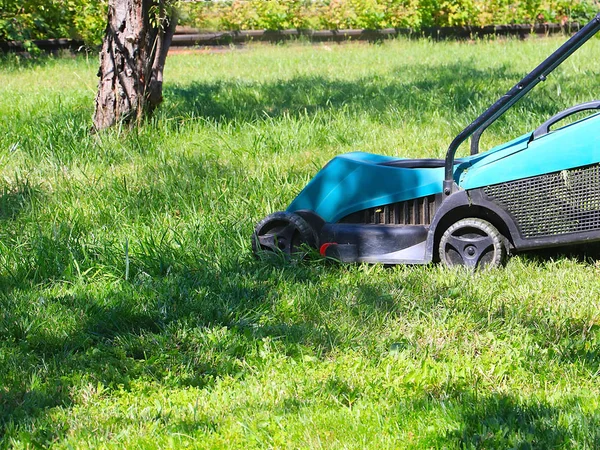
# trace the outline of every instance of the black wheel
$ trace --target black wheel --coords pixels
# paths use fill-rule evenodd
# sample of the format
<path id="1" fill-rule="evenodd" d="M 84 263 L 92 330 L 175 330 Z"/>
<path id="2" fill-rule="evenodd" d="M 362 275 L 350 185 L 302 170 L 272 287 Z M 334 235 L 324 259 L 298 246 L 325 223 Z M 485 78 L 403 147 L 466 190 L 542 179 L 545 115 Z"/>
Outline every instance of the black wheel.
<path id="1" fill-rule="evenodd" d="M 308 222 L 298 214 L 286 212 L 277 212 L 268 216 L 258 223 L 252 238 L 252 246 L 254 254 L 258 256 L 263 251 L 281 252 L 288 256 L 292 256 L 299 255 L 302 251 L 302 247 L 305 246 L 316 248 L 318 239 L 315 232 Z"/>
<path id="2" fill-rule="evenodd" d="M 465 266 L 472 269 L 497 267 L 504 263 L 507 253 L 506 239 L 492 224 L 484 220 L 476 218 L 466 218 L 456 222 L 445 231 L 440 240 L 439 249 L 440 260 L 445 265 L 450 267 L 459 266 Z"/>

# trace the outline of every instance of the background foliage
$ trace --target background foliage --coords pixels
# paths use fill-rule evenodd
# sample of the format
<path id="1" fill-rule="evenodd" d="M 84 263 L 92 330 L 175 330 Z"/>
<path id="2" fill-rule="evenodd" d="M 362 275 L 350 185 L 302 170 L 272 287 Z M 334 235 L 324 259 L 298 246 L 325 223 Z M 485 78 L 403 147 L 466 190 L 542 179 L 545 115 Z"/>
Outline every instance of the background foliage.
<path id="1" fill-rule="evenodd" d="M 352 0 L 233 0 L 229 1 L 179 1 L 182 24 L 213 30 L 282 29 L 297 28 L 326 29 L 411 27 L 418 31 L 424 27 L 505 24 L 563 23 L 569 21 L 586 21 L 598 12 L 599 0 Z M 82 39 L 89 44 L 98 44 L 101 40 L 105 24 L 107 0 L 0 0 L 0 40 L 14 40 L 25 41 L 48 38 L 73 38 Z"/>
<path id="2" fill-rule="evenodd" d="M 8 40 L 29 41 L 35 39 L 62 38 L 78 38 L 92 44 L 101 42 L 106 21 L 106 10 L 108 2 L 103 0 L 0 0 L 0 40 Z"/>
<path id="3" fill-rule="evenodd" d="M 439 26 L 462 26 L 467 25 L 482 26 L 494 24 L 529 24 L 550 22 L 557 23 L 589 19 L 597 12 L 599 2 L 595 0 L 527 0 L 516 1 L 502 0 L 305 0 L 246 1 L 234 0 L 229 2 L 187 2 L 182 5 L 183 16 L 186 22 L 202 28 L 234 30 L 255 29 L 266 29 L 273 30 L 290 28 L 335 29 L 361 28 L 374 29 L 390 27 L 411 27 L 418 30 L 424 27 Z"/>

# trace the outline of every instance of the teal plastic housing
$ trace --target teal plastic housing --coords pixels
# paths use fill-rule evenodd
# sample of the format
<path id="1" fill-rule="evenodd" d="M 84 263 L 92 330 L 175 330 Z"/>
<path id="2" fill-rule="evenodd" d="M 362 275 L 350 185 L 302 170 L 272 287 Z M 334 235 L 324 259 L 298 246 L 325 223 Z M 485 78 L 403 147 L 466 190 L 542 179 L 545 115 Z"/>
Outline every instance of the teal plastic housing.
<path id="1" fill-rule="evenodd" d="M 335 157 L 313 178 L 288 207 L 287 211 L 311 210 L 330 223 L 335 223 L 349 214 L 370 208 L 442 193 L 444 168 L 405 168 L 380 165 L 400 158 L 359 152 L 353 152 Z M 460 188 L 467 190 L 584 166 L 600 162 L 600 114 L 595 114 L 540 137 L 530 142 L 532 134 L 529 133 L 483 153 L 464 158 L 454 167 L 454 179 Z"/>
<path id="2" fill-rule="evenodd" d="M 586 118 L 540 137 L 529 143 L 529 134 L 523 143 L 517 142 L 501 151 L 491 150 L 489 155 L 467 167 L 462 168 L 459 179 L 459 185 L 467 190 L 541 175 L 593 164 L 600 162 L 600 113 Z"/>

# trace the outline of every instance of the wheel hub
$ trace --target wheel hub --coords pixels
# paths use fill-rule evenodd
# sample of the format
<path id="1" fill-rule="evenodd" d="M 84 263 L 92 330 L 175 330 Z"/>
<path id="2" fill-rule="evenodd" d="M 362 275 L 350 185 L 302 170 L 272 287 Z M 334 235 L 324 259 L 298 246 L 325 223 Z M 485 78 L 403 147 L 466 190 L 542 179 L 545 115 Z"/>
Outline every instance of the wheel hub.
<path id="1" fill-rule="evenodd" d="M 465 250 L 465 252 L 469 257 L 473 257 L 475 256 L 477 252 L 475 247 L 471 246 L 467 246 Z"/>

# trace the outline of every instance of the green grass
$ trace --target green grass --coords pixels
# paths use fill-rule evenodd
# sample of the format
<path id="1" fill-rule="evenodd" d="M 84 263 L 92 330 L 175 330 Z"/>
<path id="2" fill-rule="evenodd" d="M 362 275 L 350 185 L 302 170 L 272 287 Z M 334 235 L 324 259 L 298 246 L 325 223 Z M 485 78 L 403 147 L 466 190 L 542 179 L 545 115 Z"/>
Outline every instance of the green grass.
<path id="1" fill-rule="evenodd" d="M 116 130 L 89 135 L 97 67 L 95 59 L 57 59 L 19 63 L 5 57 L 0 69 L 0 447 L 119 448 L 378 448 L 600 448 L 600 265 L 582 251 L 571 256 L 554 253 L 515 256 L 504 269 L 472 274 L 437 267 L 344 266 L 313 259 L 294 265 L 253 260 L 248 242 L 255 223 L 270 212 L 284 208 L 321 166 L 337 153 L 358 150 L 413 157 L 442 157 L 453 136 L 561 43 L 555 39 L 464 43 L 398 40 L 380 45 L 298 46 L 252 46 L 243 51 L 169 56 L 165 78 L 165 102 L 158 115 L 136 131 Z M 563 65 L 536 93 L 520 103 L 484 137 L 483 146 L 498 144 L 535 127 L 560 109 L 597 97 L 600 41 L 594 40 Z"/>

